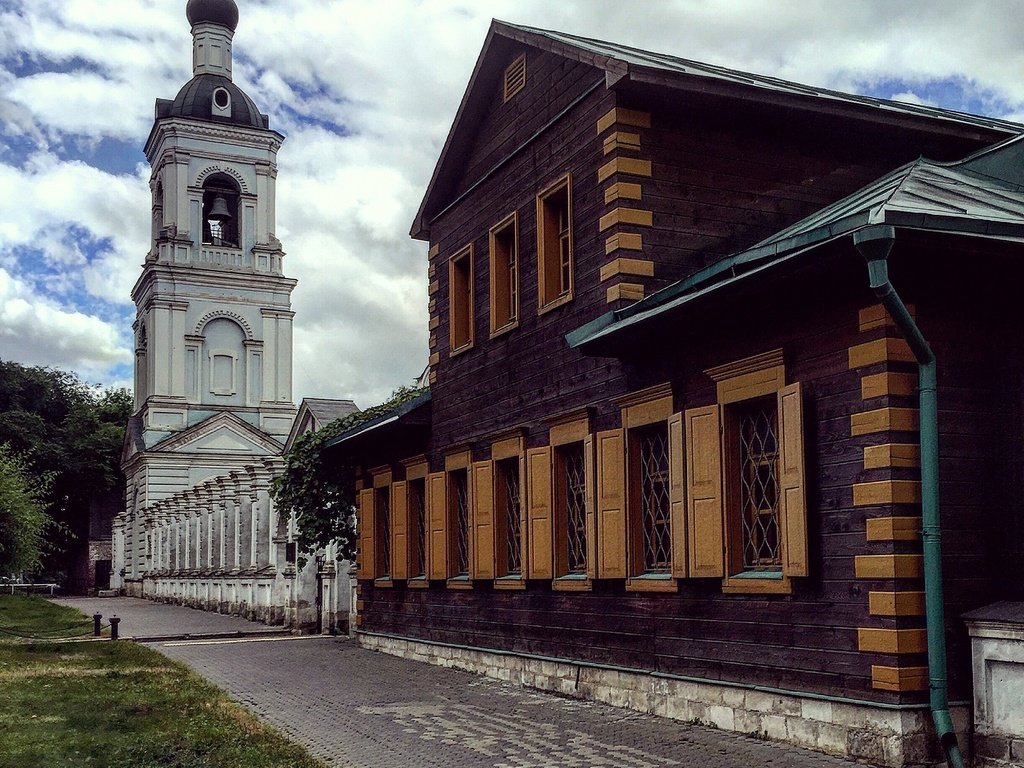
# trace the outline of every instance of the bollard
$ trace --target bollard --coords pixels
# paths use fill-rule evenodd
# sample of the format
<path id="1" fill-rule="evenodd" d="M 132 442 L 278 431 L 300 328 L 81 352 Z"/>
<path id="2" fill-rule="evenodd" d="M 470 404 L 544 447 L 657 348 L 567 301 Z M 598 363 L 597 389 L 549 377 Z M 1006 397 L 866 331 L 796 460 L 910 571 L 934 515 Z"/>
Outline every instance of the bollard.
<path id="1" fill-rule="evenodd" d="M 101 626 L 102 614 L 98 613 L 94 613 L 92 619 L 93 617 L 93 635 L 97 637 L 101 635 Z"/>
<path id="2" fill-rule="evenodd" d="M 118 626 L 121 619 L 115 615 L 110 618 L 110 622 L 111 634 L 110 639 L 115 641 L 118 640 Z"/>

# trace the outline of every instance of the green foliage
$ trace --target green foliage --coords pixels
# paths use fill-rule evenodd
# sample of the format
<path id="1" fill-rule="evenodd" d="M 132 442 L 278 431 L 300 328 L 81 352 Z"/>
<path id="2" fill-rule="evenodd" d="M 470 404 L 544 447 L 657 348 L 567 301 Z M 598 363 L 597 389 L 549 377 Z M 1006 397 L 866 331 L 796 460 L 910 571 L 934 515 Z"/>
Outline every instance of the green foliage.
<path id="1" fill-rule="evenodd" d="M 42 565 L 50 571 L 67 570 L 69 550 L 73 540 L 87 537 L 90 503 L 104 496 L 119 491 L 123 478 L 120 472 L 120 457 L 125 427 L 132 408 L 131 394 L 125 389 L 100 391 L 83 383 L 74 374 L 49 368 L 27 367 L 10 361 L 0 361 L 0 445 L 8 445 L 13 453 L 24 458 L 27 472 L 35 481 L 50 478 L 41 497 L 46 513 L 57 523 L 47 530 L 52 546 Z"/>
<path id="2" fill-rule="evenodd" d="M 0 575 L 10 575 L 34 571 L 40 567 L 45 547 L 45 535 L 52 522 L 44 510 L 44 502 L 49 478 L 34 476 L 20 459 L 6 445 L 0 444 Z"/>
<path id="3" fill-rule="evenodd" d="M 354 486 L 358 457 L 348 456 L 339 451 L 329 457 L 324 454 L 324 446 L 333 437 L 388 413 L 422 394 L 426 390 L 403 387 L 395 391 L 387 401 L 371 408 L 341 417 L 320 429 L 299 437 L 285 457 L 285 470 L 273 483 L 272 492 L 280 513 L 296 520 L 299 550 L 312 551 L 333 543 L 338 547 L 339 557 L 350 560 L 354 558 L 356 546 Z"/>

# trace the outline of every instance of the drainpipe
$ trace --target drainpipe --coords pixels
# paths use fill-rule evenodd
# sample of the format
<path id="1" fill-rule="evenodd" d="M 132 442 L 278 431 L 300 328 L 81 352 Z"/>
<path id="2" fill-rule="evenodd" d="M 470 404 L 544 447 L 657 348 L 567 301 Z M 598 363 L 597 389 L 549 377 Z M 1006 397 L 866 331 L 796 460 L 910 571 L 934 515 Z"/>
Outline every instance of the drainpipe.
<path id="1" fill-rule="evenodd" d="M 853 233 L 854 244 L 867 262 L 870 284 L 903 335 L 917 359 L 919 367 L 920 450 L 921 457 L 922 525 L 930 703 L 933 721 L 950 768 L 965 768 L 953 726 L 948 703 L 947 665 L 941 556 L 941 531 L 939 511 L 938 474 L 938 423 L 936 390 L 937 380 L 935 355 L 889 280 L 887 259 L 894 243 L 895 228 L 891 226 L 873 226 Z"/>

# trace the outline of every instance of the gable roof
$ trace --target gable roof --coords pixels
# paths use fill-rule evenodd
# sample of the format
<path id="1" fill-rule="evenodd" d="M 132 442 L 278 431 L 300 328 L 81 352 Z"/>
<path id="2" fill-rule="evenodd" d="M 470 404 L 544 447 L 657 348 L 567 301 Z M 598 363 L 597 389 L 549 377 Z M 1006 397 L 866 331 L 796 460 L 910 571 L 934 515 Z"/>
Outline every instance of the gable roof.
<path id="1" fill-rule="evenodd" d="M 305 432 L 318 429 L 338 419 L 360 410 L 353 401 L 348 399 L 304 398 L 300 404 L 284 447 L 285 454 L 290 451 L 296 440 Z"/>
<path id="2" fill-rule="evenodd" d="M 591 354 L 601 354 L 637 328 L 724 287 L 751 278 L 819 246 L 869 226 L 881 225 L 1024 241 L 1024 136 L 1018 136 L 981 150 L 959 161 L 944 163 L 919 158 L 858 191 L 822 209 L 745 250 L 728 257 L 625 308 L 608 313 L 566 335 L 569 345 Z"/>
<path id="3" fill-rule="evenodd" d="M 1024 126 L 1008 121 L 934 107 L 850 94 L 750 73 L 584 37 L 493 20 L 410 232 L 413 238 L 428 239 L 431 220 L 451 204 L 452 187 L 458 181 L 462 157 L 488 105 L 493 90 L 487 85 L 501 76 L 508 51 L 516 42 L 590 64 L 603 72 L 604 79 L 593 87 L 623 88 L 631 83 L 651 85 L 674 90 L 715 94 L 764 103 L 772 102 L 809 111 L 832 112 L 839 110 L 853 118 L 875 121 L 902 121 L 935 131 L 951 131 L 996 141 L 1003 137 L 1021 134 Z M 499 168 L 501 163 L 471 182 L 471 189 Z M 553 125 L 557 118 L 540 131 Z"/>
<path id="4" fill-rule="evenodd" d="M 166 452 L 187 453 L 199 446 L 199 450 L 209 453 L 250 453 L 256 455 L 280 455 L 283 447 L 279 442 L 231 412 L 220 412 L 183 430 L 174 433 L 149 448 L 148 452 Z"/>

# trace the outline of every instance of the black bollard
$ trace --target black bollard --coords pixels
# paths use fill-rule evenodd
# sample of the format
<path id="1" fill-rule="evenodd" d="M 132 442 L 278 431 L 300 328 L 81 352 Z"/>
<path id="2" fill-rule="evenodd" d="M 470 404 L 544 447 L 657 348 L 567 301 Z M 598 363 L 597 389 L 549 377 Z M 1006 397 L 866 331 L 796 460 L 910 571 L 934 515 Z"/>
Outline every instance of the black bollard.
<path id="1" fill-rule="evenodd" d="M 102 614 L 98 613 L 94 613 L 92 619 L 93 617 L 93 635 L 97 637 L 101 635 L 101 626 Z"/>
<path id="2" fill-rule="evenodd" d="M 110 623 L 111 633 L 110 640 L 118 640 L 118 626 L 121 619 L 115 615 L 110 618 Z"/>

